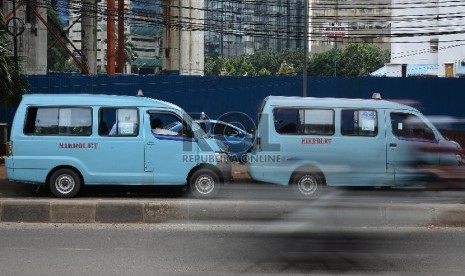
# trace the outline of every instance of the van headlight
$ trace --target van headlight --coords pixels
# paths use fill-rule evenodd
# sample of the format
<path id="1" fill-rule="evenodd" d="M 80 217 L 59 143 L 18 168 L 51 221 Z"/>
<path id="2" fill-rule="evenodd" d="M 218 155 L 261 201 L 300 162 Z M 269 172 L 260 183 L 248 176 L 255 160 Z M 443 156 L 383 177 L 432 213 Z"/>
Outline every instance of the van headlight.
<path id="1" fill-rule="evenodd" d="M 226 153 L 220 152 L 215 152 L 215 157 L 217 162 L 228 162 L 229 160 L 228 155 Z"/>
<path id="2" fill-rule="evenodd" d="M 463 154 L 457 154 L 455 155 L 457 160 L 460 165 L 465 165 L 465 155 Z"/>

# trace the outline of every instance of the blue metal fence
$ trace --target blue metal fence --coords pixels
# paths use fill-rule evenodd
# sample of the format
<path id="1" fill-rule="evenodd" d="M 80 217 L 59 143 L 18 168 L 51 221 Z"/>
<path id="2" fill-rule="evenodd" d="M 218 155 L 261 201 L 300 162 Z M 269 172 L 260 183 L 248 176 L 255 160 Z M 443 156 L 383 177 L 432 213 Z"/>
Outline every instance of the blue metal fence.
<path id="1" fill-rule="evenodd" d="M 137 75 L 103 76 L 59 75 L 33 76 L 28 77 L 31 88 L 30 93 L 79 93 L 127 95 L 135 95 L 140 88 L 146 96 L 171 102 L 180 106 L 188 112 L 205 112 L 212 118 L 217 118 L 226 112 L 235 111 L 242 112 L 254 118 L 263 99 L 269 95 L 297 96 L 302 95 L 302 77 L 192 77 L 173 75 L 141 76 Z M 308 77 L 308 96 L 323 97 L 368 98 L 375 92 L 381 93 L 382 97 L 388 99 L 408 99 L 419 103 L 415 106 L 427 115 L 448 115 L 456 117 L 465 118 L 465 79 L 443 78 L 397 78 L 375 77 L 349 78 L 321 77 Z M 11 123 L 14 112 L 13 108 L 1 107 L 0 122 Z"/>

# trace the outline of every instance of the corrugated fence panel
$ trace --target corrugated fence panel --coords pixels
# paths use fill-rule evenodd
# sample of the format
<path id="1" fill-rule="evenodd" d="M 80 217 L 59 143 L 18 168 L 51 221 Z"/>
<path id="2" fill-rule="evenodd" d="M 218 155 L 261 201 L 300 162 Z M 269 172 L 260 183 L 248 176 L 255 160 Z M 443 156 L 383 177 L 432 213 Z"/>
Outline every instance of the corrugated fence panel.
<path id="1" fill-rule="evenodd" d="M 31 87 L 30 93 L 79 93 L 127 95 L 135 95 L 140 88 L 146 96 L 171 102 L 180 106 L 188 112 L 205 112 L 212 118 L 217 118 L 227 112 L 235 111 L 244 113 L 255 119 L 261 101 L 268 95 L 298 96 L 302 95 L 302 77 L 194 77 L 171 75 L 146 76 L 130 75 L 108 76 L 104 75 L 92 76 L 57 74 L 58 75 L 34 76 L 28 77 Z M 465 79 L 437 78 L 376 78 L 370 77 L 354 78 L 308 77 L 308 96 L 321 97 L 370 98 L 373 92 L 380 92 L 382 97 L 388 99 L 407 99 L 410 104 L 416 102 L 415 106 L 427 115 L 448 115 L 456 117 L 465 118 L 465 99 L 464 95 Z M 0 122 L 12 123 L 14 108 L 1 107 Z"/>

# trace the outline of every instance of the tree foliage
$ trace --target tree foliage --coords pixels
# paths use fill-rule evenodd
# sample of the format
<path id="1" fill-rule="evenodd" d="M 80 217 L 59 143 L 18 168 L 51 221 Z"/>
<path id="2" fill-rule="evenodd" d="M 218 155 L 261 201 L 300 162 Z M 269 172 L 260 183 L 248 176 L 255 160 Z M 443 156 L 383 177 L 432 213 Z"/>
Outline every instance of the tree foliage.
<path id="1" fill-rule="evenodd" d="M 13 52 L 11 43 L 8 39 L 7 27 L 4 21 L 3 15 L 0 11 L 0 103 L 8 105 L 17 105 L 21 99 L 21 96 L 28 90 L 29 86 L 27 79 L 22 73 L 21 67 L 19 64 L 20 61 L 16 59 Z"/>
<path id="2" fill-rule="evenodd" d="M 269 50 L 261 50 L 257 51 L 252 54 L 229 58 L 217 57 L 207 57 L 205 61 L 205 75 L 211 75 L 244 76 L 270 76 L 283 75 L 292 76 L 302 74 L 304 57 L 302 50 L 291 50 L 287 49 L 279 53 Z M 390 57 L 389 51 L 380 49 L 380 48 L 371 44 L 363 43 L 361 44 L 351 44 L 346 47 L 336 51 L 337 76 L 365 76 L 379 68 L 389 61 Z M 314 54 L 309 57 L 307 65 L 309 76 L 334 76 L 334 51 L 331 50 L 326 52 Z"/>
<path id="3" fill-rule="evenodd" d="M 281 65 L 276 75 L 281 76 L 293 76 L 297 75 L 296 71 L 292 63 L 288 63 L 284 60 L 281 64 Z"/>
<path id="4" fill-rule="evenodd" d="M 378 69 L 390 60 L 390 54 L 388 50 L 383 50 L 373 44 L 363 43 L 355 43 L 336 51 L 336 76 L 367 76 L 372 72 Z M 326 52 L 312 55 L 309 60 L 308 67 L 308 75 L 313 76 L 333 76 L 335 69 L 334 62 L 335 64 L 334 51 L 331 50 Z"/>
<path id="5" fill-rule="evenodd" d="M 47 58 L 47 72 L 80 72 L 79 68 L 61 45 L 61 44 L 57 42 L 55 38 L 48 31 L 47 36 L 48 49 Z M 47 13 L 49 23 L 53 25 L 56 33 L 64 33 L 64 26 L 59 17 L 57 11 L 51 8 L 48 8 Z"/>
<path id="6" fill-rule="evenodd" d="M 138 55 L 135 50 L 135 46 L 130 39 L 130 35 L 125 33 L 124 36 L 124 50 L 123 48 L 124 54 L 124 61 L 127 63 L 132 63 L 138 56 Z M 117 46 L 118 44 L 118 37 L 117 37 L 115 42 Z M 116 52 L 120 51 L 119 50 L 118 45 L 116 48 Z"/>

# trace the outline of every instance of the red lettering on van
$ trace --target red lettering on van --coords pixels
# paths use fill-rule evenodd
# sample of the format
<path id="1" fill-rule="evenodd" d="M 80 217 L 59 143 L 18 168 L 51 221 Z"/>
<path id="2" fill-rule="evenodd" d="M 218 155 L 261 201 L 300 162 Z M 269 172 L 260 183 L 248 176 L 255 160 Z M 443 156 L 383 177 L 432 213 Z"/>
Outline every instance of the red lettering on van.
<path id="1" fill-rule="evenodd" d="M 330 144 L 332 143 L 332 139 L 330 138 L 303 138 L 302 137 L 301 144 Z"/>
<path id="2" fill-rule="evenodd" d="M 59 148 L 72 149 L 97 149 L 98 145 L 98 143 L 59 143 Z"/>

